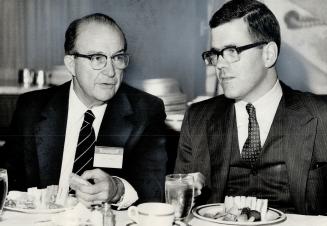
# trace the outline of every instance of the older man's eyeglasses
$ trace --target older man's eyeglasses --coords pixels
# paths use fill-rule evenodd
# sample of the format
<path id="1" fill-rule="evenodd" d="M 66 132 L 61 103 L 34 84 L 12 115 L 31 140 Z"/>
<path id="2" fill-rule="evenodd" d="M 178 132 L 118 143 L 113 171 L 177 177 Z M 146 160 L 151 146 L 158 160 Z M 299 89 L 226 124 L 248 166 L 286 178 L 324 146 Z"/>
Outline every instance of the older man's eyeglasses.
<path id="1" fill-rule="evenodd" d="M 219 50 L 213 48 L 210 50 L 202 53 L 202 57 L 206 65 L 211 66 L 216 66 L 218 63 L 219 56 L 221 55 L 223 59 L 229 63 L 233 63 L 239 61 L 240 59 L 240 53 L 246 50 L 262 45 L 269 43 L 267 42 L 257 42 L 255 43 L 254 43 L 238 47 L 236 46 L 229 46 L 219 51 Z"/>
<path id="2" fill-rule="evenodd" d="M 73 53 L 75 54 L 70 54 L 76 57 L 80 57 L 89 59 L 90 61 L 91 67 L 95 70 L 100 70 L 106 67 L 108 59 L 108 56 L 101 54 L 92 54 L 88 55 L 77 53 Z M 118 69 L 124 69 L 128 66 L 129 62 L 129 54 L 125 53 L 119 53 L 109 57 L 114 67 Z"/>

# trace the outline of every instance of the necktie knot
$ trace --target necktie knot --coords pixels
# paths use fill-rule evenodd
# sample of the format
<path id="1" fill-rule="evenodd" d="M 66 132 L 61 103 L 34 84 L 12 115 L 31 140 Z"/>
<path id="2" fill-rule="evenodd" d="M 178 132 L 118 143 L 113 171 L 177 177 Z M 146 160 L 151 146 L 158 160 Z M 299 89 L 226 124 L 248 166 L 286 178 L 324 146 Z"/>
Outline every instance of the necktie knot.
<path id="1" fill-rule="evenodd" d="M 84 115 L 84 121 L 88 122 L 88 123 L 92 124 L 95 118 L 95 117 L 92 111 L 91 110 L 87 110 Z"/>
<path id="2" fill-rule="evenodd" d="M 246 106 L 246 109 L 248 113 L 249 117 L 254 118 L 256 117 L 256 111 L 254 106 L 250 103 L 249 102 Z"/>

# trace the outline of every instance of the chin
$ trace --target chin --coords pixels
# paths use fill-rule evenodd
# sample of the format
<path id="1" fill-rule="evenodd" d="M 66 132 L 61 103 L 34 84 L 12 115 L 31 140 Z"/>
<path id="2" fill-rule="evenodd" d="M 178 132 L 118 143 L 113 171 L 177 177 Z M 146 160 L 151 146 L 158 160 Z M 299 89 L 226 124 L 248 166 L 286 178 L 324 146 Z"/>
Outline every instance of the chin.
<path id="1" fill-rule="evenodd" d="M 115 94 L 115 93 L 112 89 L 111 91 L 107 92 L 109 91 L 106 92 L 98 93 L 99 94 L 95 96 L 97 100 L 104 102 L 105 102 L 111 99 Z"/>
<path id="2" fill-rule="evenodd" d="M 239 97 L 240 96 L 234 93 L 230 92 L 226 91 L 228 92 L 224 91 L 224 94 L 227 98 L 232 99 L 238 99 Z"/>

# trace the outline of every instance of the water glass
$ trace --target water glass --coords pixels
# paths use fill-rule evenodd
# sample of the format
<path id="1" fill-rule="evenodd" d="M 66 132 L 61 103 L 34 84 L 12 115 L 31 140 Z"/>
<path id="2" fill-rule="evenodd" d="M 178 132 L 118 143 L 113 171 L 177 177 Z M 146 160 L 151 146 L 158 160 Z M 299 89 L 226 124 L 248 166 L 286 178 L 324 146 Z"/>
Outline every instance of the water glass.
<path id="1" fill-rule="evenodd" d="M 182 220 L 188 216 L 191 210 L 193 204 L 194 196 L 194 180 L 193 176 L 186 174 L 171 174 L 166 176 L 165 187 L 165 193 L 166 203 L 170 204 L 174 207 L 175 213 L 175 220 Z"/>
<path id="2" fill-rule="evenodd" d="M 7 170 L 5 169 L 0 168 L 0 216 L 2 213 L 3 207 L 5 202 L 8 190 L 8 179 Z"/>

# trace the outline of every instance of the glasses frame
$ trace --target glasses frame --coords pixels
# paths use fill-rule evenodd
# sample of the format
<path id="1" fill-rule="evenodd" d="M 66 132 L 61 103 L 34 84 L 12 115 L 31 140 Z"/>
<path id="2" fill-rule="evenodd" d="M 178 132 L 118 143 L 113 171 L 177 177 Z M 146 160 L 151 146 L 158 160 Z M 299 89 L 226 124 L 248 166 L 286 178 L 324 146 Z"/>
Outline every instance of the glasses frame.
<path id="1" fill-rule="evenodd" d="M 90 54 L 83 54 L 76 52 L 72 54 L 69 54 L 75 57 L 78 57 L 85 58 L 90 60 L 90 62 L 92 69 L 97 70 L 101 70 L 106 67 L 108 61 L 108 56 L 100 53 Z M 116 68 L 120 69 L 124 69 L 128 66 L 129 62 L 130 55 L 127 53 L 118 53 L 109 57 L 111 59 L 112 65 Z M 101 56 L 105 57 L 106 61 L 104 65 L 103 66 L 99 68 L 95 68 L 92 64 L 92 59 L 96 56 Z M 122 67 L 117 66 L 115 63 L 114 57 L 120 56 L 118 55 L 122 55 L 127 56 L 127 61 L 126 66 Z"/>
<path id="2" fill-rule="evenodd" d="M 228 46 L 219 51 L 218 49 L 212 48 L 208 51 L 203 52 L 202 54 L 202 58 L 205 63 L 208 65 L 216 66 L 218 64 L 213 64 L 209 63 L 207 64 L 206 62 L 207 60 L 206 55 L 210 54 L 212 55 L 216 55 L 217 57 L 217 63 L 220 55 L 225 59 L 223 55 L 223 52 L 227 49 L 235 49 L 238 55 L 242 52 L 249 49 L 262 45 L 269 43 L 266 41 L 260 41 L 262 42 L 257 42 L 250 44 L 249 44 L 242 46 L 236 47 L 238 46 Z M 233 63 L 238 61 L 240 60 L 240 56 L 239 59 L 235 61 L 228 63 Z"/>

